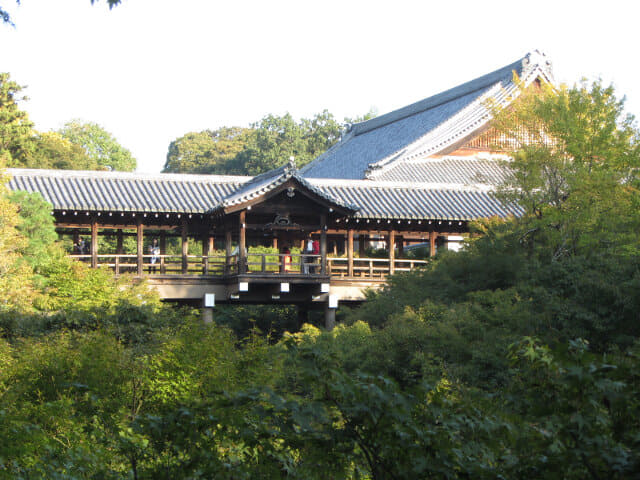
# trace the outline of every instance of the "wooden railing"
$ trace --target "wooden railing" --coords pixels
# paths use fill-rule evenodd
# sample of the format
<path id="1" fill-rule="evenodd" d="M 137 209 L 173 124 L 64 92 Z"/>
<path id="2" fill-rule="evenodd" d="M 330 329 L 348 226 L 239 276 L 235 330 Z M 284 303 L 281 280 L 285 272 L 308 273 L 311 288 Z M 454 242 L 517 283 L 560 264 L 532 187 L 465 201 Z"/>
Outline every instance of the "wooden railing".
<path id="1" fill-rule="evenodd" d="M 323 274 L 321 255 L 260 253 L 249 253 L 245 265 L 240 265 L 240 259 L 236 256 L 210 255 L 206 256 L 198 255 L 142 255 L 142 275 L 202 275 L 215 276 L 234 275 L 240 273 L 270 275 L 278 274 L 311 276 Z M 392 264 L 388 258 L 353 258 L 351 262 L 346 257 L 327 257 L 326 262 L 325 275 L 338 278 L 375 279 L 383 279 L 391 273 L 408 271 L 428 263 L 422 260 L 395 259 Z M 97 267 L 108 267 L 117 275 L 127 273 L 138 274 L 138 256 L 134 254 L 97 254 Z M 70 255 L 70 257 L 90 264 L 93 256 L 86 254 L 84 255 Z"/>
<path id="2" fill-rule="evenodd" d="M 409 271 L 417 267 L 426 265 L 428 262 L 423 260 L 403 259 L 395 259 L 392 264 L 388 258 L 352 258 L 352 272 L 349 272 L 349 259 L 341 257 L 335 258 L 327 257 L 328 270 L 328 274 L 333 277 L 347 278 L 369 278 L 374 279 L 378 278 L 382 279 L 392 273 Z"/>

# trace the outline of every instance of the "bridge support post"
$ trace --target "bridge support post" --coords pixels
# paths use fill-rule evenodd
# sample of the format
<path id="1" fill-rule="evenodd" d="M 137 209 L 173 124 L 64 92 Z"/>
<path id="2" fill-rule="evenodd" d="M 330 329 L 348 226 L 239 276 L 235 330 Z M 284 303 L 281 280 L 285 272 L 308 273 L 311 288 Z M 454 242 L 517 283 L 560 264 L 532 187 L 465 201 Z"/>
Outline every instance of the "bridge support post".
<path id="1" fill-rule="evenodd" d="M 326 330 L 330 331 L 335 327 L 336 323 L 336 309 L 334 308 L 330 308 L 328 302 L 325 306 L 325 326 Z"/>
<path id="2" fill-rule="evenodd" d="M 204 324 L 209 324 L 213 323 L 213 312 L 215 305 L 215 294 L 211 293 L 206 293 L 203 298 L 202 309 L 202 320 Z"/>
<path id="3" fill-rule="evenodd" d="M 305 305 L 298 305 L 297 310 L 297 327 L 299 331 L 303 325 L 308 322 L 308 313 L 309 311 L 307 306 Z"/>
<path id="4" fill-rule="evenodd" d="M 204 324 L 209 324 L 213 323 L 213 313 L 214 309 L 213 308 L 203 307 L 202 310 L 202 320 Z"/>

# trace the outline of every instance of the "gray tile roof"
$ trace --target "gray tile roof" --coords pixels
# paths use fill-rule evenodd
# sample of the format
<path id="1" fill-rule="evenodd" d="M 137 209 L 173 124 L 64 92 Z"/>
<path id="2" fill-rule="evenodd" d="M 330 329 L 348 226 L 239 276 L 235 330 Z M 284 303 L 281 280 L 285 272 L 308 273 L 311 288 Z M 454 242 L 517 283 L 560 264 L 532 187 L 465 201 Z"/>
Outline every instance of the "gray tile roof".
<path id="1" fill-rule="evenodd" d="M 544 55 L 534 52 L 507 66 L 447 91 L 368 121 L 354 125 L 340 142 L 301 170 L 306 178 L 339 178 L 354 179 L 375 178 L 381 169 L 390 168 L 401 162 L 430 156 L 439 153 L 485 127 L 491 118 L 487 100 L 491 99 L 505 105 L 517 92 L 517 86 L 512 76 L 515 72 L 526 85 L 539 77 L 553 83 L 550 63 Z M 411 181 L 424 181 L 417 177 Z"/>
<path id="2" fill-rule="evenodd" d="M 29 192 L 38 192 L 58 210 L 150 212 L 205 213 L 252 178 L 250 177 L 207 175 L 165 174 L 147 175 L 134 173 L 87 171 L 8 169 L 11 178 L 8 185 L 11 190 L 21 190 Z"/>
<path id="3" fill-rule="evenodd" d="M 361 208 L 354 214 L 354 218 L 373 219 L 389 219 L 420 220 L 426 219 L 467 221 L 496 216 L 503 218 L 522 215 L 523 210 L 516 205 L 506 205 L 497 199 L 493 191 L 487 188 L 463 188 L 459 185 L 425 184 L 363 180 L 310 179 L 309 181 L 328 194 L 357 205 Z"/>
<path id="4" fill-rule="evenodd" d="M 306 179 L 299 177 L 295 170 L 283 168 L 279 173 L 273 172 L 254 178 L 233 176 L 160 174 L 148 175 L 131 173 L 14 169 L 7 170 L 11 178 L 8 185 L 11 190 L 38 192 L 58 210 L 145 212 L 204 213 L 260 195 L 289 178 L 294 178 L 303 185 L 329 201 L 355 211 L 353 217 L 372 219 L 418 219 L 471 220 L 483 217 L 518 215 L 522 213 L 518 206 L 504 206 L 488 188 L 463 186 L 458 184 L 424 184 L 362 180 Z"/>
<path id="5" fill-rule="evenodd" d="M 445 183 L 464 185 L 499 185 L 506 179 L 507 173 L 501 161 L 495 158 L 488 158 L 484 159 L 473 157 L 442 157 L 413 160 L 399 162 L 375 175 L 372 179 L 383 181 L 402 182 Z"/>

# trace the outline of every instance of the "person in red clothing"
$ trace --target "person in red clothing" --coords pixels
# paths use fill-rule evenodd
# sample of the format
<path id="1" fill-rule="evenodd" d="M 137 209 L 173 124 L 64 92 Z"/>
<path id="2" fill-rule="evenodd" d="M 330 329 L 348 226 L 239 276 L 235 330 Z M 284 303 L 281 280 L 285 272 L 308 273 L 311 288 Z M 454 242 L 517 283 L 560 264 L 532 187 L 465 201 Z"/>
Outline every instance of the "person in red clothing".
<path id="1" fill-rule="evenodd" d="M 291 257 L 290 250 L 288 246 L 283 247 L 283 255 L 284 253 L 283 262 L 283 269 L 284 273 L 288 273 L 291 269 Z"/>

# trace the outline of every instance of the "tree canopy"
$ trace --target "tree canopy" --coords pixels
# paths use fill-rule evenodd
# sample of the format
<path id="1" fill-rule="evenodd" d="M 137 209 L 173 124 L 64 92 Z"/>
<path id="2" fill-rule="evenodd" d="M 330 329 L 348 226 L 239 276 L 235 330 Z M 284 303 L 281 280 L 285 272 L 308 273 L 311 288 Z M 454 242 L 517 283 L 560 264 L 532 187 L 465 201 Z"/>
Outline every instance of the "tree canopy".
<path id="1" fill-rule="evenodd" d="M 232 173 L 237 169 L 234 163 L 237 156 L 246 146 L 253 131 L 238 127 L 224 127 L 214 131 L 208 130 L 200 132 L 191 132 L 171 142 L 163 171 L 170 173 L 209 173 L 213 174 Z"/>
<path id="2" fill-rule="evenodd" d="M 66 123 L 58 133 L 73 144 L 82 147 L 86 154 L 90 162 L 94 163 L 100 169 L 106 169 L 122 171 L 132 171 L 136 169 L 137 162 L 129 150 L 120 145 L 114 137 L 102 127 L 95 123 L 89 122 L 83 122 L 79 120 L 73 120 Z"/>
<path id="3" fill-rule="evenodd" d="M 9 73 L 0 73 L 0 160 L 9 166 L 15 166 L 23 164 L 26 160 L 33 147 L 32 140 L 32 130 L 33 124 L 29 119 L 27 113 L 19 109 L 18 102 L 28 99 L 21 94 L 23 87 L 11 80 Z"/>
<path id="4" fill-rule="evenodd" d="M 355 120 L 346 119 L 341 123 L 337 121 L 332 114 L 325 110 L 309 119 L 296 120 L 288 113 L 282 116 L 268 115 L 247 129 L 236 127 L 224 127 L 214 131 L 190 132 L 175 140 L 170 144 L 166 162 L 163 171 L 177 173 L 206 173 L 254 175 L 282 166 L 293 156 L 299 167 L 308 163 L 336 143 L 347 124 L 368 119 L 375 115 L 373 111 Z"/>

